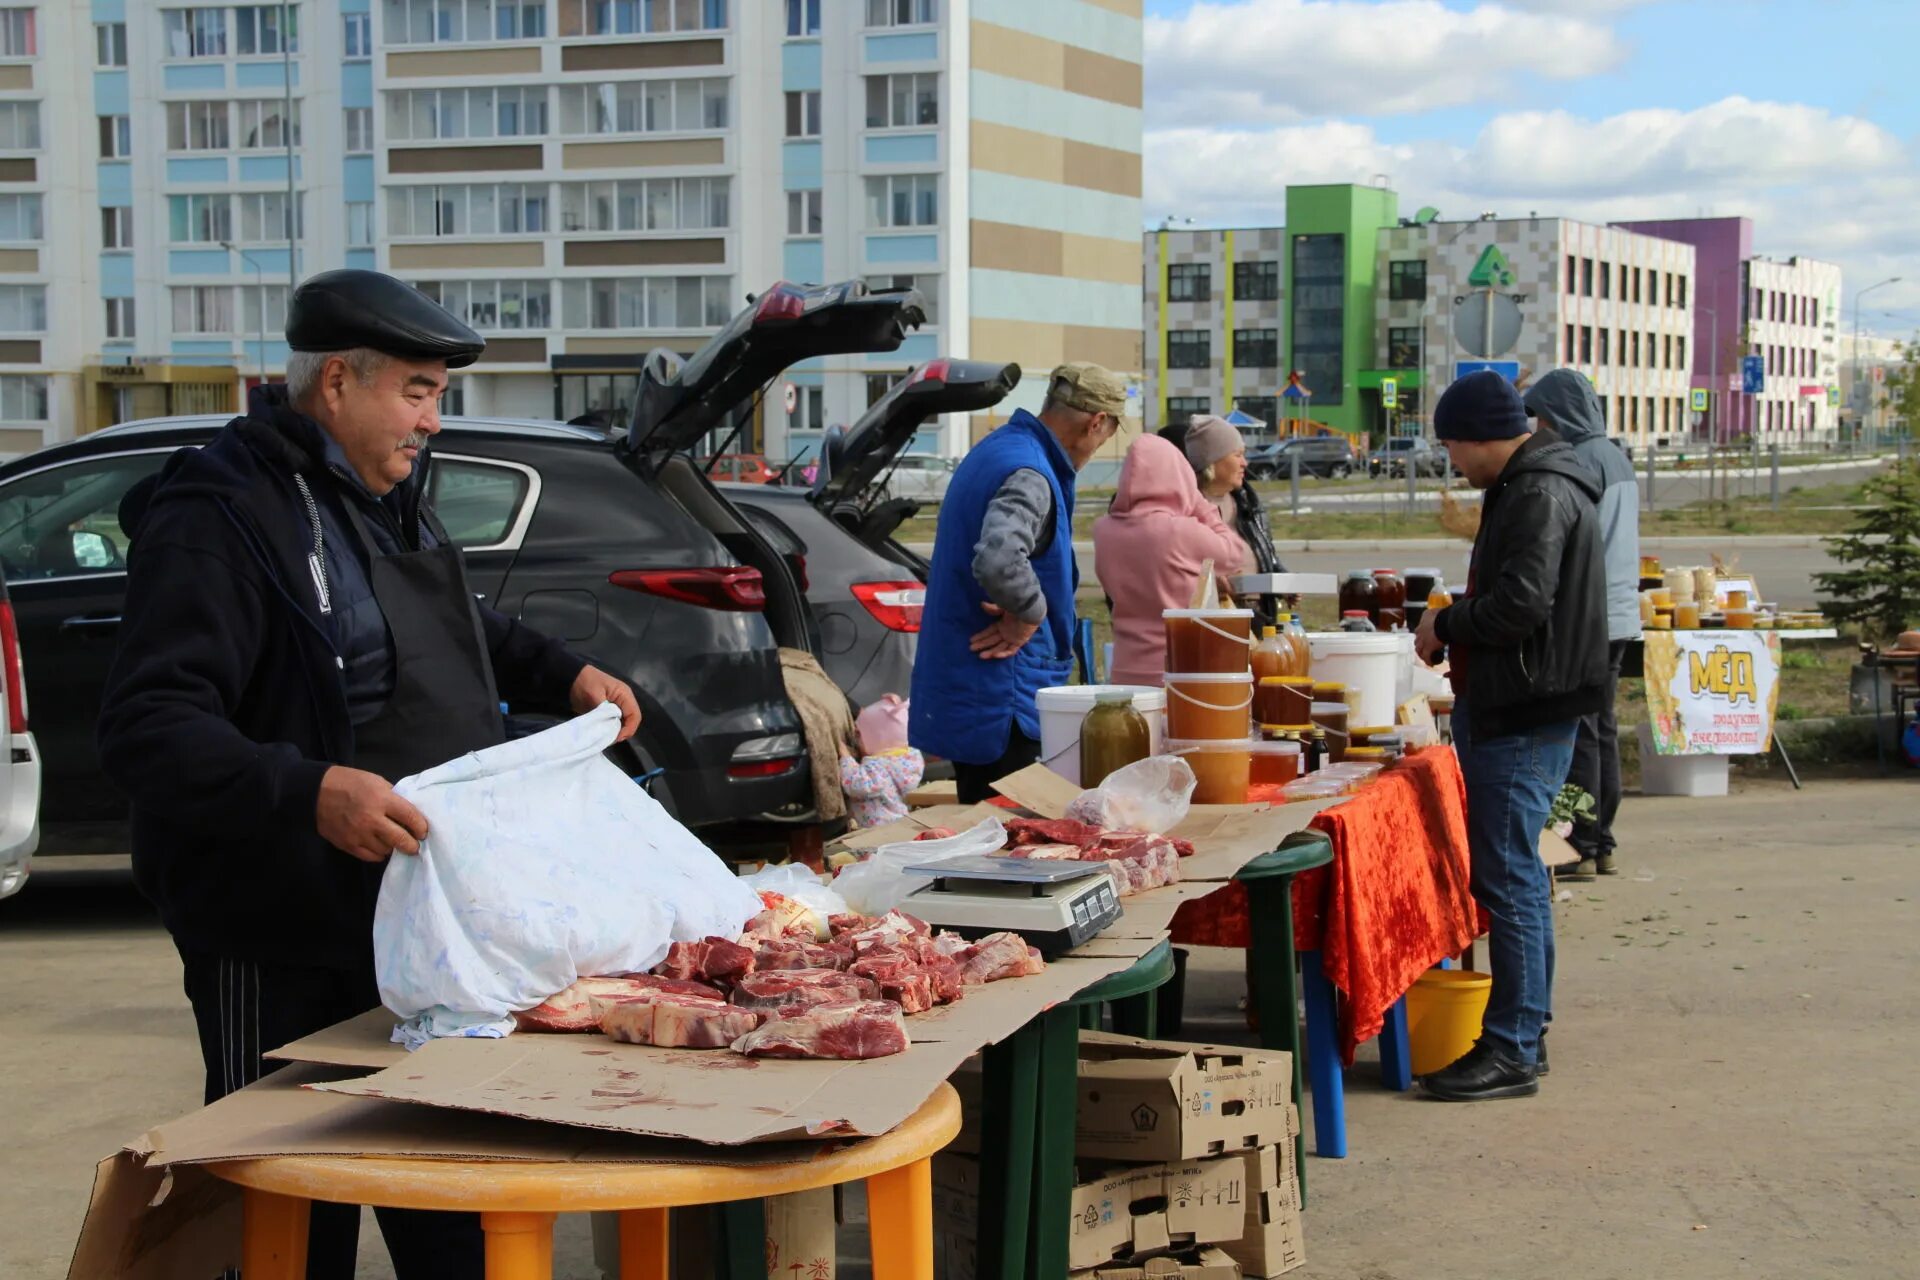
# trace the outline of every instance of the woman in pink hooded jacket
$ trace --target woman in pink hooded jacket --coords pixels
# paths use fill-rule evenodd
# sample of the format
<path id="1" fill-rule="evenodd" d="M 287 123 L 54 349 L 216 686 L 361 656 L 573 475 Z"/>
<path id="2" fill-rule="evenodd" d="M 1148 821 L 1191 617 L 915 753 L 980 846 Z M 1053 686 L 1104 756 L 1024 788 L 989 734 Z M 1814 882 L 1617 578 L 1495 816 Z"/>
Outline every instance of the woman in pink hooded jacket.
<path id="1" fill-rule="evenodd" d="M 1223 521 L 1215 505 L 1200 493 L 1193 468 L 1178 448 L 1158 436 L 1143 435 L 1131 445 L 1122 467 L 1116 498 L 1108 513 L 1096 521 L 1093 533 L 1096 575 L 1112 603 L 1114 646 L 1110 679 L 1113 683 L 1155 685 L 1163 683 L 1165 636 L 1162 610 L 1191 605 L 1203 563 L 1211 558 L 1221 576 L 1237 569 L 1246 554 L 1245 544 Z"/>

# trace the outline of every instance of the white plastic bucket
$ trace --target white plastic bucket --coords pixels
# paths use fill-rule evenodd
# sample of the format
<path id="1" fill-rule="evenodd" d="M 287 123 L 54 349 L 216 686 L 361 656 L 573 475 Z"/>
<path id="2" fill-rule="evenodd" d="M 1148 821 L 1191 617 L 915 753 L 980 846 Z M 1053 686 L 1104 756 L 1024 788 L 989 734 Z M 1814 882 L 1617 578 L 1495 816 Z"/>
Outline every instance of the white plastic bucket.
<path id="1" fill-rule="evenodd" d="M 1339 682 L 1359 692 L 1359 705 L 1354 714 L 1354 723 L 1383 726 L 1396 724 L 1398 705 L 1411 692 L 1413 664 L 1413 636 L 1409 633 L 1319 632 L 1308 634 L 1313 676 L 1315 680 Z"/>
<path id="2" fill-rule="evenodd" d="M 1037 692 L 1036 703 L 1041 729 L 1041 763 L 1072 782 L 1080 783 L 1079 745 L 1082 723 L 1101 693 L 1125 690 L 1133 693 L 1133 706 L 1146 721 L 1149 729 L 1150 754 L 1159 754 L 1164 735 L 1165 690 L 1156 687 L 1129 685 L 1075 685 L 1044 688 Z"/>

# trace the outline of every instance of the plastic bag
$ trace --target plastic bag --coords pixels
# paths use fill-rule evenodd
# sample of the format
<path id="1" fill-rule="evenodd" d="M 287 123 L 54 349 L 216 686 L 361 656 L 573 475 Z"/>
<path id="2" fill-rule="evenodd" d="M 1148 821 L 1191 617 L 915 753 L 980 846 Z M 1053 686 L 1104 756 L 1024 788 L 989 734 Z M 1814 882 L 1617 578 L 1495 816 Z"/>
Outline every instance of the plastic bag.
<path id="1" fill-rule="evenodd" d="M 1164 834 L 1187 816 L 1196 782 L 1191 766 L 1177 755 L 1150 756 L 1110 773 L 1096 789 L 1084 791 L 1067 807 L 1065 817 L 1113 830 L 1131 830 Z"/>
<path id="2" fill-rule="evenodd" d="M 961 833 L 935 840 L 899 842 L 878 846 L 867 860 L 846 866 L 838 874 L 833 884 L 854 913 L 880 915 L 900 904 L 910 893 L 931 883 L 925 877 L 905 875 L 904 868 L 953 857 L 996 853 L 1005 846 L 1007 834 L 1000 820 L 989 818 Z"/>
<path id="3" fill-rule="evenodd" d="M 616 737 L 621 713 L 609 704 L 531 737 L 473 753 L 403 780 L 394 788 L 423 812 L 431 828 L 417 856 L 393 855 L 383 875 L 373 928 L 376 975 L 383 1004 L 404 1020 L 394 1038 L 410 1045 L 435 1036 L 504 1034 L 512 1029 L 510 1013 L 538 1004 L 581 977 L 646 971 L 663 959 L 670 942 L 718 934 L 732 939 L 761 905 L 756 893 L 601 753 Z"/>
<path id="4" fill-rule="evenodd" d="M 779 894 L 807 909 L 818 934 L 823 940 L 829 933 L 828 922 L 833 915 L 844 914 L 849 911 L 849 905 L 841 894 L 824 882 L 819 874 L 802 864 L 769 865 L 741 879 L 753 892 Z"/>

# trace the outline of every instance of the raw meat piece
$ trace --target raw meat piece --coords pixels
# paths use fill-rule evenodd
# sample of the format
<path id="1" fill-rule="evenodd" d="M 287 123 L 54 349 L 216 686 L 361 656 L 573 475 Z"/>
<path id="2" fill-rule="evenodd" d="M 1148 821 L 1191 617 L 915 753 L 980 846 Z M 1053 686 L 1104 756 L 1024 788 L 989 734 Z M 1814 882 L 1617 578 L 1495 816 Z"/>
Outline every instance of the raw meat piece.
<path id="1" fill-rule="evenodd" d="M 909 1042 L 900 1006 L 886 1001 L 848 1001 L 818 1006 L 794 1017 L 775 1019 L 732 1043 L 736 1052 L 756 1057 L 831 1059 L 867 1059 L 905 1052 Z"/>
<path id="2" fill-rule="evenodd" d="M 782 970 L 843 969 L 854 960 L 853 947 L 839 943 L 815 944 L 794 939 L 782 939 L 762 943 L 756 954 L 755 973 Z"/>
<path id="3" fill-rule="evenodd" d="M 830 915 L 829 924 L 832 937 L 838 939 L 843 935 L 857 932 L 874 924 L 875 918 L 852 913 Z"/>
<path id="4" fill-rule="evenodd" d="M 911 937 L 931 937 L 931 926 L 917 918 L 896 910 L 874 920 L 866 928 L 837 935 L 835 940 L 852 946 L 857 956 L 866 956 L 875 946 L 894 944 Z"/>
<path id="5" fill-rule="evenodd" d="M 723 998 L 719 990 L 705 984 L 646 975 L 620 977 L 583 977 L 537 1006 L 513 1015 L 518 1030 L 537 1032 L 580 1032 L 596 1030 L 599 1021 L 592 1007 L 595 998 L 611 1001 L 663 990 L 688 995 Z"/>
<path id="6" fill-rule="evenodd" d="M 1023 938 L 1011 932 L 1001 932 L 986 936 L 958 956 L 963 980 L 973 985 L 1011 977 L 1031 976 L 1042 972 L 1045 966 L 1037 949 L 1030 948 Z"/>
<path id="7" fill-rule="evenodd" d="M 594 1001 L 600 1029 L 615 1041 L 664 1047 L 721 1048 L 758 1026 L 763 1016 L 757 1012 L 732 1006 L 720 1000 L 654 991 L 636 999 Z"/>
<path id="8" fill-rule="evenodd" d="M 871 979 L 878 984 L 882 998 L 897 1002 L 906 1014 L 925 1012 L 935 1005 L 933 976 L 921 965 L 904 957 L 887 956 L 857 960 L 851 970 L 853 974 Z"/>
<path id="9" fill-rule="evenodd" d="M 950 838 L 958 834 L 955 830 L 942 826 L 930 827 L 914 837 L 914 841 L 926 841 L 939 839 Z"/>
<path id="10" fill-rule="evenodd" d="M 764 1012 L 810 1006 L 822 1002 L 878 998 L 879 985 L 869 978 L 830 970 L 807 969 L 803 970 L 758 972 L 742 978 L 735 988 L 731 999 L 738 1006 Z"/>
<path id="11" fill-rule="evenodd" d="M 1080 858 L 1084 851 L 1080 845 L 1061 843 L 1016 846 L 1004 851 L 1008 856 L 1019 857 L 1035 860 L 1074 860 Z"/>
<path id="12" fill-rule="evenodd" d="M 930 979 L 935 1004 L 948 1004 L 960 1000 L 964 995 L 966 986 L 959 962 L 950 956 L 936 955 L 923 967 Z"/>
<path id="13" fill-rule="evenodd" d="M 1010 846 L 1023 846 L 1065 843 L 1085 848 L 1095 845 L 1104 833 L 1102 827 L 1067 819 L 1013 818 L 1005 821 Z"/>
<path id="14" fill-rule="evenodd" d="M 811 941 L 823 941 L 829 936 L 827 921 L 812 909 L 793 899 L 773 891 L 763 891 L 759 894 L 765 909 L 747 922 L 743 937 L 767 939 L 796 938 Z"/>
<path id="15" fill-rule="evenodd" d="M 656 975 L 684 980 L 696 979 L 726 984 L 754 970 L 754 951 L 748 947 L 714 935 L 697 942 L 675 942 L 671 944 L 667 957 L 654 971 Z"/>
<path id="16" fill-rule="evenodd" d="M 971 945 L 971 941 L 958 934 L 950 931 L 942 931 L 931 938 L 932 948 L 936 954 L 945 957 L 953 957 Z"/>

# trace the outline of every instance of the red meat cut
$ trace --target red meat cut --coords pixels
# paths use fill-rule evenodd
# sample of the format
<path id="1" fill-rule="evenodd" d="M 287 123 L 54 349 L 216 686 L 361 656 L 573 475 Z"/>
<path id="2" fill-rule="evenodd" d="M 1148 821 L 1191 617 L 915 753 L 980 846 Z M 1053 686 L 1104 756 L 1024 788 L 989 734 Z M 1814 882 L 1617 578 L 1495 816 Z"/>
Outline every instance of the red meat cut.
<path id="1" fill-rule="evenodd" d="M 770 1021 L 732 1043 L 736 1052 L 755 1057 L 830 1059 L 862 1059 L 886 1056 L 906 1051 L 909 1041 L 900 1006 L 886 1001 L 847 1001 L 818 1006 L 796 1016 Z"/>
<path id="2" fill-rule="evenodd" d="M 1094 846 L 1105 832 L 1101 827 L 1069 819 L 1013 818 L 1005 821 L 1009 846 L 1057 844 L 1070 844 L 1085 848 Z"/>
<path id="3" fill-rule="evenodd" d="M 656 975 L 683 980 L 699 980 L 727 984 L 754 970 L 754 953 L 751 948 L 716 936 L 710 936 L 698 942 L 673 942 L 666 958 L 653 970 Z"/>
<path id="4" fill-rule="evenodd" d="M 851 970 L 853 974 L 871 979 L 878 984 L 882 998 L 898 1003 L 906 1015 L 924 1012 L 935 1006 L 934 979 L 925 967 L 905 957 L 886 956 L 862 959 L 855 962 Z"/>
<path id="5" fill-rule="evenodd" d="M 879 985 L 870 978 L 836 971 L 808 969 L 804 970 L 757 972 L 742 978 L 734 988 L 732 999 L 737 1006 L 771 1014 L 801 1010 L 822 1003 L 878 998 Z"/>
<path id="6" fill-rule="evenodd" d="M 761 943 L 756 951 L 755 973 L 779 970 L 844 969 L 854 958 L 853 947 L 843 943 L 825 943 L 819 944 L 792 939 L 780 939 Z"/>
<path id="7" fill-rule="evenodd" d="M 582 977 L 542 1003 L 513 1015 L 517 1030 L 536 1032 L 580 1032 L 596 1030 L 599 1022 L 592 1006 L 595 998 L 609 1001 L 640 996 L 657 991 L 719 999 L 724 996 L 720 990 L 707 984 L 648 975 L 633 975 L 621 977 Z"/>
<path id="8" fill-rule="evenodd" d="M 756 1028 L 762 1020 L 761 1013 L 736 1007 L 714 999 L 665 993 L 652 993 L 640 998 L 613 1001 L 595 1000 L 600 1029 L 616 1041 L 665 1047 L 722 1048 Z"/>
<path id="9" fill-rule="evenodd" d="M 1021 936 L 1010 932 L 1001 932 L 986 936 L 958 956 L 962 979 L 966 982 L 975 985 L 1007 978 L 1037 975 L 1044 971 L 1045 964 L 1037 949 L 1031 948 Z"/>
<path id="10" fill-rule="evenodd" d="M 950 838 L 958 834 L 955 830 L 942 826 L 937 826 L 928 829 L 915 836 L 914 841 L 919 842 L 939 839 Z"/>

